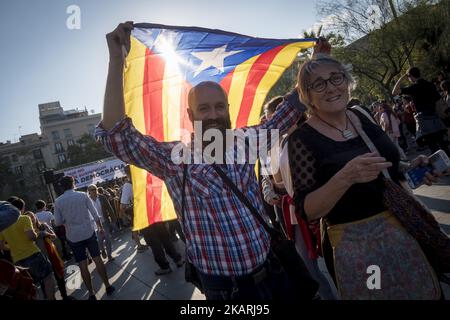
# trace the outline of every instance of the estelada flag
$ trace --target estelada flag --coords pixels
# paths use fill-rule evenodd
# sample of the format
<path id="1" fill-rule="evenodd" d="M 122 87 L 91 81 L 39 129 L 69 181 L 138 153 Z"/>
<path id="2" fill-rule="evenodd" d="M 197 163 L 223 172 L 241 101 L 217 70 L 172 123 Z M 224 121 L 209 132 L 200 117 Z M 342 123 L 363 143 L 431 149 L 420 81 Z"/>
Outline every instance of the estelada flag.
<path id="1" fill-rule="evenodd" d="M 135 24 L 131 36 L 131 46 L 124 71 L 124 92 L 126 113 L 132 120 L 134 125 L 141 133 L 153 136 L 157 141 L 178 141 L 189 132 L 193 131 L 187 112 L 188 93 L 191 88 L 202 81 L 214 81 L 220 84 L 228 94 L 230 117 L 233 128 L 258 124 L 262 106 L 269 91 L 285 70 L 293 62 L 300 50 L 313 47 L 316 39 L 272 39 L 256 38 L 223 31 L 194 27 L 180 27 L 149 24 Z M 144 170 L 131 166 L 133 183 L 134 205 L 134 229 L 139 230 L 151 224 L 176 218 L 173 205 L 163 181 Z"/>

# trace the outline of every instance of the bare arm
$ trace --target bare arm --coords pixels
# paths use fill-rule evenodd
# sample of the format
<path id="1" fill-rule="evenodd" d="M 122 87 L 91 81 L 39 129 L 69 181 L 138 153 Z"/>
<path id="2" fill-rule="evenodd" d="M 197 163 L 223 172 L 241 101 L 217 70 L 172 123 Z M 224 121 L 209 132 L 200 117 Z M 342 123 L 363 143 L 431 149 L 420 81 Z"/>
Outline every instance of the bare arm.
<path id="1" fill-rule="evenodd" d="M 46 235 L 44 235 L 48 237 L 52 240 L 55 240 L 56 239 L 56 235 L 52 229 L 48 225 L 44 223 L 45 227 L 45 231 Z"/>
<path id="2" fill-rule="evenodd" d="M 401 76 L 394 86 L 392 93 L 393 96 L 396 96 L 400 94 L 400 85 L 402 82 L 407 76 L 407 74 L 405 74 Z"/>
<path id="3" fill-rule="evenodd" d="M 112 129 L 114 125 L 125 117 L 125 108 L 123 92 L 123 73 L 125 54 L 122 48 L 125 48 L 127 53 L 130 48 L 130 35 L 133 28 L 132 22 L 121 23 L 113 32 L 106 35 L 108 45 L 110 58 L 104 100 L 103 119 L 102 117 L 103 127 L 107 130 Z"/>
<path id="4" fill-rule="evenodd" d="M 38 237 L 38 234 L 32 229 L 28 230 L 26 230 L 25 233 L 29 240 L 34 241 L 36 241 Z"/>

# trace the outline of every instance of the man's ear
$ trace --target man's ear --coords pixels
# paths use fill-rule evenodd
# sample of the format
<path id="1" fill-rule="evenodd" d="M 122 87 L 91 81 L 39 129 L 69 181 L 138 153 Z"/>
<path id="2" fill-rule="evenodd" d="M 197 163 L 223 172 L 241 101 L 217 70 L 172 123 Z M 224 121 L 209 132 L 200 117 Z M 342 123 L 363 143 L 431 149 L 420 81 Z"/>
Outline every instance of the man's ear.
<path id="1" fill-rule="evenodd" d="M 189 118 L 192 123 L 194 122 L 194 117 L 192 109 L 189 107 L 188 106 L 187 110 Z"/>

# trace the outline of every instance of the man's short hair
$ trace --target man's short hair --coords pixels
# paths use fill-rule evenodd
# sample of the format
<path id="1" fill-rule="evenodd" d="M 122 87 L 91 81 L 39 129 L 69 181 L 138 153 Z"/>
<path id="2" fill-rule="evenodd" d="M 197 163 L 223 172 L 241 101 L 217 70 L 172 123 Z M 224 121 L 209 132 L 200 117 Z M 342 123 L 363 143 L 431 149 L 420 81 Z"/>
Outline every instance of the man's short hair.
<path id="1" fill-rule="evenodd" d="M 18 209 L 20 210 L 24 210 L 25 206 L 25 203 L 23 199 L 16 197 L 16 199 L 12 200 L 10 203 Z"/>
<path id="2" fill-rule="evenodd" d="M 17 199 L 18 199 L 20 198 L 16 196 L 12 196 L 8 198 L 7 201 L 8 202 L 12 204 L 13 201 Z"/>
<path id="3" fill-rule="evenodd" d="M 37 210 L 41 210 L 45 208 L 46 206 L 46 205 L 45 201 L 41 200 L 37 200 L 35 204 L 35 205 L 37 209 Z"/>
<path id="4" fill-rule="evenodd" d="M 411 67 L 408 71 L 408 75 L 409 75 L 415 78 L 420 78 L 421 76 L 421 74 L 419 68 L 415 67 Z"/>
<path id="5" fill-rule="evenodd" d="M 74 178 L 71 176 L 63 176 L 59 181 L 59 183 L 61 187 L 64 191 L 70 190 L 74 188 Z"/>

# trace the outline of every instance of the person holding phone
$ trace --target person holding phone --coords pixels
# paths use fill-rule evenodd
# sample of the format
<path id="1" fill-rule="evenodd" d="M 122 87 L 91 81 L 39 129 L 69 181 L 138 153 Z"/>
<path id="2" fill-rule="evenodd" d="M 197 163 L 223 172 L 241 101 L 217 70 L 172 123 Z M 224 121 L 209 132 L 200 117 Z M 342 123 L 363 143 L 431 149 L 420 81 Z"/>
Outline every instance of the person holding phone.
<path id="1" fill-rule="evenodd" d="M 425 183 L 430 184 L 427 174 L 431 172 L 436 172 L 440 174 L 447 174 L 450 170 L 450 159 L 447 155 L 443 150 L 439 150 L 426 159 L 428 165 L 414 167 L 406 171 L 405 177 L 409 185 L 412 189 L 418 188 L 420 186 Z"/>
<path id="2" fill-rule="evenodd" d="M 383 201 L 384 184 L 381 171 L 387 169 L 395 183 L 399 184 L 405 180 L 402 169 L 428 165 L 428 157 L 420 156 L 410 163 L 400 163 L 399 150 L 386 133 L 373 120 L 357 110 L 346 109 L 354 79 L 345 66 L 328 55 L 321 55 L 303 64 L 298 75 L 299 93 L 301 101 L 308 107 L 308 119 L 289 136 L 289 159 L 294 191 L 294 204 L 305 220 L 314 221 L 321 219 L 323 226 L 322 249 L 327 266 L 336 284 L 341 299 L 441 299 L 441 290 L 436 275 L 416 240 L 409 235 Z M 363 131 L 370 138 L 379 153 L 371 152 L 359 133 Z M 427 172 L 424 176 L 424 182 L 429 185 L 437 181 L 438 172 Z"/>
<path id="3" fill-rule="evenodd" d="M 75 179 L 71 176 L 63 176 L 58 183 L 65 192 L 55 200 L 55 225 L 58 226 L 64 225 L 67 233 L 67 239 L 74 255 L 75 260 L 80 268 L 81 275 L 89 293 L 89 300 L 97 300 L 95 294 L 89 269 L 88 268 L 88 260 L 87 251 L 95 263 L 97 271 L 106 289 L 106 293 L 109 297 L 116 289 L 110 284 L 104 263 L 100 256 L 100 251 L 95 230 L 97 226 L 99 233 L 103 233 L 103 227 L 97 211 L 92 201 L 87 194 L 75 190 Z"/>

